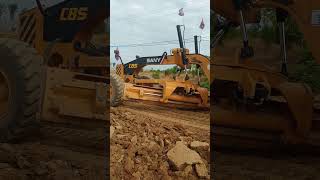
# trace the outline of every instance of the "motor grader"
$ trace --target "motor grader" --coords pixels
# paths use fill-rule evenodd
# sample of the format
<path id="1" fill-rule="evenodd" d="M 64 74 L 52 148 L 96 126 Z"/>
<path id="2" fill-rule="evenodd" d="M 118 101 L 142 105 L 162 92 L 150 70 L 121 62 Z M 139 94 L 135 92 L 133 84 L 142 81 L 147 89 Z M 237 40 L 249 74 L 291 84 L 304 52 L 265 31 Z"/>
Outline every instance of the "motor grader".
<path id="1" fill-rule="evenodd" d="M 123 87 L 122 81 L 113 74 L 109 77 L 109 55 L 107 45 L 109 40 L 107 36 L 102 44 L 98 45 L 91 42 L 95 29 L 104 24 L 105 19 L 109 17 L 108 1 L 66 0 L 45 8 L 43 2 L 36 0 L 37 7 L 20 13 L 17 33 L 0 39 L 0 116 L 1 140 L 5 141 L 22 136 L 36 125 L 41 120 L 56 122 L 68 122 L 76 120 L 106 120 L 108 116 L 107 111 L 110 103 L 115 106 L 121 103 Z M 110 80 L 112 93 L 110 100 L 108 95 Z"/>
<path id="2" fill-rule="evenodd" d="M 301 31 L 304 35 L 304 39 L 309 49 L 318 63 L 320 60 L 320 51 L 318 51 L 320 27 L 320 1 L 314 0 L 303 1 L 257 0 L 253 1 L 249 0 L 213 0 L 211 5 L 213 12 L 223 19 L 220 23 L 216 23 L 211 49 L 211 85 L 212 97 L 211 97 L 213 109 L 212 114 L 215 140 L 214 144 L 228 144 L 221 137 L 232 137 L 240 139 L 241 144 L 257 146 L 251 142 L 268 142 L 280 144 L 302 144 L 317 145 L 317 141 L 316 137 L 319 131 L 319 121 L 313 119 L 313 94 L 310 87 L 303 83 L 290 82 L 287 75 L 287 59 L 288 61 L 285 25 L 286 20 L 289 16 L 295 21 Z M 257 56 L 255 53 L 255 47 L 250 45 L 250 43 L 247 32 L 247 24 L 259 22 L 258 17 L 261 8 L 272 8 L 276 13 L 280 42 L 278 47 L 282 50 L 279 57 L 282 57 L 276 61 L 281 62 L 276 71 L 261 61 L 268 62 L 266 57 Z M 222 40 L 228 28 L 232 26 L 240 27 L 243 41 L 242 46 L 236 49 L 233 54 L 227 57 L 222 53 L 223 49 L 218 47 L 219 42 Z M 229 146 L 233 146 L 236 141 L 230 140 Z"/>
<path id="3" fill-rule="evenodd" d="M 136 59 L 125 64 L 123 63 L 116 65 L 116 74 L 121 77 L 125 83 L 124 92 L 124 98 L 147 101 L 152 102 L 156 102 L 170 106 L 181 108 L 209 109 L 209 93 L 208 89 L 200 86 L 199 74 L 201 70 L 209 81 L 210 69 L 209 58 L 199 53 L 198 40 L 199 36 L 194 36 L 195 40 L 195 53 L 191 55 L 189 49 L 185 48 L 182 36 L 181 29 L 184 25 L 176 25 L 180 47 L 172 49 L 170 55 L 165 51 L 161 56 L 139 57 L 138 55 Z M 178 67 L 178 71 L 171 78 L 168 74 L 163 78 L 158 79 L 139 75 L 145 66 L 160 66 L 162 65 L 175 65 Z M 198 80 L 192 80 L 189 78 L 188 71 L 193 66 L 196 68 Z"/>

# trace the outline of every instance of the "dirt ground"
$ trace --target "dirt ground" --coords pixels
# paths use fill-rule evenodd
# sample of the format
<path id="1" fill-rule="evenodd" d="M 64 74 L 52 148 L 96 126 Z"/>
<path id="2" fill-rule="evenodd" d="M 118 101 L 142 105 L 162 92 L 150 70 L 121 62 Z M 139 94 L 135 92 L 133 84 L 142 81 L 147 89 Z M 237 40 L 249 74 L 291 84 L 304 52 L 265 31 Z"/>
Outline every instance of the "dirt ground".
<path id="1" fill-rule="evenodd" d="M 210 143 L 210 118 L 209 111 L 189 111 L 136 102 L 126 101 L 122 106 L 115 108 L 111 108 L 111 123 L 114 128 L 111 139 L 110 146 L 111 151 L 110 168 L 111 179 L 200 179 L 194 166 L 188 166 L 183 169 L 177 170 L 173 168 L 167 154 L 176 144 L 179 141 L 185 142 L 186 145 L 193 141 L 197 141 Z M 209 150 L 197 151 L 200 155 L 208 171 L 207 176 L 203 179 L 209 179 L 210 171 L 210 148 Z"/>
<path id="2" fill-rule="evenodd" d="M 298 145 L 300 146 L 283 148 L 273 146 L 267 149 L 270 146 L 260 147 L 255 146 L 256 149 L 248 149 L 244 148 L 232 149 L 219 149 L 216 147 L 214 153 L 214 179 L 219 180 L 251 180 L 255 179 L 268 180 L 272 179 L 279 180 L 311 180 L 320 179 L 320 151 L 319 147 L 313 146 L 312 147 L 308 146 Z M 317 145 L 320 137 L 318 132 L 313 132 L 311 136 Z M 316 118 L 318 114 L 314 117 Z"/>
<path id="3" fill-rule="evenodd" d="M 256 179 L 263 180 L 305 180 L 311 180 L 320 179 L 320 157 L 303 155 L 295 156 L 288 156 L 284 155 L 280 157 L 267 157 L 247 154 L 235 153 L 227 153 L 215 152 L 215 166 L 214 179 L 219 180 L 252 180 Z"/>
<path id="4" fill-rule="evenodd" d="M 84 130 L 80 128 L 75 129 L 64 126 L 43 123 L 41 127 L 41 133 L 36 137 L 29 138 L 20 143 L 10 144 L 0 144 L 0 180 L 67 180 L 71 179 L 96 180 L 105 179 L 106 174 L 105 169 L 105 164 L 106 160 L 104 154 L 104 145 L 105 129 L 88 130 Z"/>

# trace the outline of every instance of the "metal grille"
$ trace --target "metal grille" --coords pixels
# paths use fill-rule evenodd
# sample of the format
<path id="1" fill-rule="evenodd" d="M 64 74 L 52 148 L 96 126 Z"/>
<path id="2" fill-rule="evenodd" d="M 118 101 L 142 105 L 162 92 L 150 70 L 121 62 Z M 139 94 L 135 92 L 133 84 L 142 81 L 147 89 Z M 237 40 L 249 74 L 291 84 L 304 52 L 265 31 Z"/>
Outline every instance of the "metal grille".
<path id="1" fill-rule="evenodd" d="M 21 17 L 20 20 L 20 26 L 19 35 L 19 39 L 25 42 L 26 42 L 34 47 L 35 46 L 36 28 L 36 18 L 34 14 L 28 14 L 26 15 Z"/>
<path id="2" fill-rule="evenodd" d="M 116 67 L 116 74 L 121 77 L 123 77 L 123 65 L 118 64 Z"/>

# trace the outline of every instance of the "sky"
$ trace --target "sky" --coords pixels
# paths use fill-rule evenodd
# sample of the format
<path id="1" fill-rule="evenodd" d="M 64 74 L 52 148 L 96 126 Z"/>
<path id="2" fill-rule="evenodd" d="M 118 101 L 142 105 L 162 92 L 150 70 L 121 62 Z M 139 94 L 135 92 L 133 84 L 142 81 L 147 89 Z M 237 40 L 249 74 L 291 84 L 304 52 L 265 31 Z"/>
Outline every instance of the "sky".
<path id="1" fill-rule="evenodd" d="M 11 31 L 11 27 L 15 25 L 16 25 L 16 21 L 11 21 L 9 17 L 9 12 L 6 6 L 4 9 L 2 9 L 3 13 L 1 17 L 0 18 L 0 31 L 3 32 L 7 32 Z M 24 8 L 30 8 L 34 6 L 33 1 L 31 0 L 20 1 L 18 0 L 0 0 L 0 4 L 5 6 L 9 5 L 10 4 L 18 4 L 18 7 L 17 12 L 19 12 Z M 17 16 L 17 14 L 15 17 L 16 20 Z"/>
<path id="2" fill-rule="evenodd" d="M 18 6 L 17 13 L 15 17 L 16 21 L 19 13 L 24 9 L 30 9 L 34 7 L 36 7 L 36 0 L 0 0 L 0 4 L 2 5 L 17 4 Z M 11 27 L 17 24 L 17 22 L 15 21 L 11 21 L 8 16 L 9 11 L 7 10 L 9 9 L 4 9 L 4 13 L 2 17 L 0 17 L 0 31 L 3 32 L 10 31 L 10 27 Z M 55 4 L 64 0 L 40 0 L 42 3 L 50 5 L 51 4 Z"/>
<path id="3" fill-rule="evenodd" d="M 201 35 L 203 40 L 201 43 L 201 54 L 208 55 L 210 54 L 210 44 L 209 40 L 210 32 L 210 0 L 134 0 L 111 0 L 110 21 L 110 42 L 111 46 L 110 50 L 111 62 L 115 62 L 114 51 L 118 45 L 120 53 L 124 63 L 134 60 L 136 55 L 143 56 L 160 56 L 165 51 L 169 53 L 172 48 L 179 48 L 176 26 L 177 25 L 185 24 L 185 39 L 192 39 L 192 43 L 186 43 L 186 48 L 190 48 L 190 53 L 194 53 L 193 35 Z M 153 46 L 127 47 L 123 45 L 131 44 L 141 44 L 160 41 L 169 41 L 174 44 Z M 199 27 L 202 17 L 206 27 L 201 31 Z M 184 12 L 184 16 L 178 16 L 179 8 L 183 8 Z"/>

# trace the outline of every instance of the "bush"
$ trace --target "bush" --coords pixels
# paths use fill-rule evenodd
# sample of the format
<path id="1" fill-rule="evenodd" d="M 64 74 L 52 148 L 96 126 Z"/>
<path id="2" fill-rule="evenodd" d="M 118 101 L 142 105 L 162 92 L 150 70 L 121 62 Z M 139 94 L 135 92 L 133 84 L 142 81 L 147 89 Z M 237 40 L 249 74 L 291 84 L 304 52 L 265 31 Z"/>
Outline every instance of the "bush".
<path id="1" fill-rule="evenodd" d="M 160 70 L 154 70 L 156 71 L 152 71 L 152 77 L 155 79 L 160 79 L 160 72 L 161 74 Z"/>
<path id="2" fill-rule="evenodd" d="M 210 85 L 208 81 L 203 81 L 205 82 L 200 82 L 200 86 L 204 88 L 210 89 Z"/>
<path id="3" fill-rule="evenodd" d="M 175 66 L 171 68 L 165 70 L 165 72 L 167 75 L 174 74 L 177 72 L 177 66 Z"/>
<path id="4" fill-rule="evenodd" d="M 208 80 L 205 76 L 204 78 L 201 78 L 200 85 L 201 87 L 206 88 L 209 90 L 210 90 L 210 85 Z"/>
<path id="5" fill-rule="evenodd" d="M 292 71 L 289 75 L 290 80 L 298 82 L 303 82 L 307 84 L 311 87 L 314 92 L 319 93 L 320 91 L 320 79 L 317 77 L 320 77 L 320 67 L 315 61 L 311 53 L 307 48 L 303 48 L 301 51 L 300 56 L 300 62 L 292 67 Z"/>

